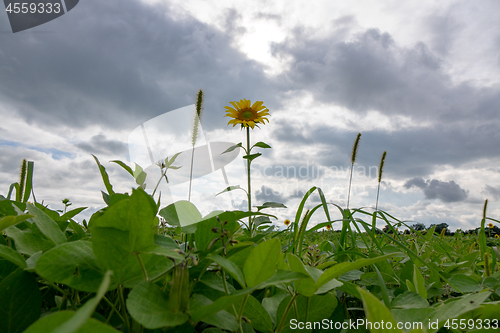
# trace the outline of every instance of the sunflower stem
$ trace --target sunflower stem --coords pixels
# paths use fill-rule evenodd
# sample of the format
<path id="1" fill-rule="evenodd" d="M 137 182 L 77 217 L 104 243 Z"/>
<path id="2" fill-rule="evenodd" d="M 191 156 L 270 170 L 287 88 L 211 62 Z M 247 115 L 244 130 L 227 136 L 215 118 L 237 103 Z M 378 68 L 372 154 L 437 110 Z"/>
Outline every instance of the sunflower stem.
<path id="1" fill-rule="evenodd" d="M 248 199 L 248 211 L 251 212 L 251 178 L 250 167 L 251 161 L 248 157 L 247 160 L 247 179 L 248 189 L 247 193 Z M 247 156 L 251 155 L 250 154 L 250 127 L 248 126 L 246 127 L 247 137 Z M 253 235 L 253 228 L 251 216 L 249 216 L 249 225 L 248 225 L 250 233 L 250 237 L 254 236 Z"/>

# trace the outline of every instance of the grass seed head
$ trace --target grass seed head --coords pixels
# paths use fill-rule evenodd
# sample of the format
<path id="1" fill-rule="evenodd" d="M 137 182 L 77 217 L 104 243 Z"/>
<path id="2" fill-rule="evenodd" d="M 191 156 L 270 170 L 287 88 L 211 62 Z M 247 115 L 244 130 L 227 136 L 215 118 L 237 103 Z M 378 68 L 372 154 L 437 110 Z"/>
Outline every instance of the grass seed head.
<path id="1" fill-rule="evenodd" d="M 361 133 L 358 133 L 355 141 L 354 144 L 352 151 L 351 160 L 351 164 L 354 164 L 356 159 L 359 143 L 361 135 Z"/>
<path id="2" fill-rule="evenodd" d="M 378 181 L 380 184 L 382 177 L 384 164 L 385 162 L 386 154 L 387 154 L 385 150 L 382 155 L 379 167 L 378 174 Z"/>

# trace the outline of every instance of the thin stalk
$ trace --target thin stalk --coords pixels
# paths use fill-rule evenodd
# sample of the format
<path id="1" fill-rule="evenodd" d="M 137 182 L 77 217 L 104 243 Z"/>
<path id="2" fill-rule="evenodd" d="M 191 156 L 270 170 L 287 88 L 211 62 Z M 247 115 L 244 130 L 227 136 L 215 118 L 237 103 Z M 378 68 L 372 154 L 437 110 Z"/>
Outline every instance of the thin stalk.
<path id="1" fill-rule="evenodd" d="M 125 318 L 124 322 L 127 327 L 127 328 L 130 333 L 130 321 L 127 313 L 125 299 L 124 301 L 123 290 L 123 285 L 121 285 L 120 284 L 118 293 L 121 305 L 121 309 L 123 314 L 124 320 Z"/>
<path id="2" fill-rule="evenodd" d="M 247 300 L 249 296 L 249 294 L 247 294 L 243 300 L 241 307 L 237 316 L 238 324 L 239 324 L 239 328 L 241 332 L 242 333 L 243 333 L 242 325 L 242 317 L 243 311 L 245 307 Z"/>
<path id="3" fill-rule="evenodd" d="M 247 178 L 248 190 L 247 194 L 248 198 L 248 211 L 251 212 L 251 180 L 250 167 L 251 161 L 247 157 Z M 246 127 L 247 135 L 247 156 L 251 155 L 250 154 L 250 127 L 248 126 Z M 254 236 L 253 235 L 253 230 L 252 219 L 250 215 L 249 217 L 249 225 L 250 237 Z"/>
<path id="4" fill-rule="evenodd" d="M 349 209 L 350 194 L 352 179 L 353 170 L 353 166 L 356 160 L 357 153 L 360 139 L 361 135 L 361 133 L 358 133 L 353 146 L 351 157 L 351 168 L 350 177 L 348 194 L 347 209 Z"/>
<path id="5" fill-rule="evenodd" d="M 190 203 L 191 191 L 192 177 L 194 161 L 194 154 L 195 148 L 193 144 L 192 151 L 191 159 L 190 174 L 189 187 L 188 200 Z"/>
<path id="6" fill-rule="evenodd" d="M 114 304 L 106 298 L 106 296 L 103 297 L 103 298 L 112 308 L 112 309 L 106 321 L 106 323 L 109 323 L 109 319 L 110 320 L 113 313 L 116 312 L 117 314 L 125 324 L 125 319 L 123 317 L 116 308 L 115 304 Z"/>
<path id="7" fill-rule="evenodd" d="M 279 324 L 275 332 L 278 333 L 280 332 L 288 314 L 295 300 L 298 295 L 298 293 L 294 293 L 290 301 L 287 306 Z"/>
<path id="8" fill-rule="evenodd" d="M 144 265 L 139 253 L 136 253 L 136 255 L 137 257 L 143 272 L 144 276 L 146 282 L 149 282 L 149 278 L 148 277 L 147 272 Z"/>

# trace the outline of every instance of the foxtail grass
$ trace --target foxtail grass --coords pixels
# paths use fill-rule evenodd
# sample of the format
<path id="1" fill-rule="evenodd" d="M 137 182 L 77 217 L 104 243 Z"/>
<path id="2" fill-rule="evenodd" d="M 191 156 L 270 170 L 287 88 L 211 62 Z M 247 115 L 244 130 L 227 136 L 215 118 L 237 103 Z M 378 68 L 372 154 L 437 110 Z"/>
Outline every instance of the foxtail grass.
<path id="1" fill-rule="evenodd" d="M 351 168 L 349 184 L 348 196 L 347 205 L 347 209 L 349 209 L 350 195 L 351 185 L 352 181 L 353 167 L 356 160 L 357 153 L 360 139 L 361 135 L 361 133 L 358 133 L 353 146 L 351 157 Z"/>
<path id="2" fill-rule="evenodd" d="M 203 108 L 204 92 L 200 89 L 197 94 L 196 99 L 196 106 L 194 118 L 193 122 L 192 137 L 192 153 L 191 160 L 190 173 L 189 188 L 188 201 L 190 201 L 191 193 L 192 177 L 194 161 L 194 154 L 195 146 L 198 136 L 199 131 L 199 127 L 201 120 Z"/>

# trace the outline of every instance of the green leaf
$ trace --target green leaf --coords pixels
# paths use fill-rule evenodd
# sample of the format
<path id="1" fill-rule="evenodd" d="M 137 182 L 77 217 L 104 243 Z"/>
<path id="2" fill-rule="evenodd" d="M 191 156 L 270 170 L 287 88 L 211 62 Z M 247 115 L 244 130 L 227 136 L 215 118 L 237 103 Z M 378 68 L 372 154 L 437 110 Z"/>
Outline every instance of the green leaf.
<path id="1" fill-rule="evenodd" d="M 251 295 L 249 295 L 244 308 L 243 312 L 243 316 L 247 317 L 250 321 L 253 328 L 261 332 L 273 332 L 273 323 L 269 314 L 266 310 L 256 298 Z M 241 302 L 235 306 L 238 312 L 241 307 Z"/>
<path id="2" fill-rule="evenodd" d="M 145 250 L 154 245 L 154 235 L 158 220 L 156 216 L 157 206 L 153 199 L 141 189 L 135 189 L 129 198 L 121 200 L 108 208 L 104 213 L 95 219 L 91 228 L 92 249 L 101 266 L 105 269 L 114 271 L 113 279 L 117 284 L 136 279 L 138 273 L 142 274 L 142 270 L 138 260 L 137 255 L 141 250 Z M 141 258 L 146 266 L 148 260 L 168 262 L 168 258 L 156 259 L 151 255 L 143 254 Z"/>
<path id="3" fill-rule="evenodd" d="M 365 258 L 359 259 L 353 262 L 343 262 L 335 265 L 325 270 L 317 282 L 318 286 L 320 287 L 329 281 L 342 275 L 352 270 L 355 270 L 368 265 L 374 264 L 381 261 L 397 256 L 402 256 L 402 253 L 395 253 L 391 254 L 385 255 L 374 258 Z"/>
<path id="4" fill-rule="evenodd" d="M 11 226 L 14 226 L 32 217 L 33 217 L 33 215 L 27 214 L 21 214 L 23 215 L 11 216 L 7 216 L 0 219 L 0 232 L 7 228 Z"/>
<path id="5" fill-rule="evenodd" d="M 425 285 L 425 281 L 421 273 L 419 268 L 415 265 L 414 267 L 413 284 L 417 293 L 419 294 L 422 298 L 427 299 L 427 290 Z"/>
<path id="6" fill-rule="evenodd" d="M 320 322 L 325 318 L 329 318 L 337 306 L 338 302 L 337 298 L 328 292 L 326 295 L 315 295 L 311 297 L 307 297 L 300 295 L 295 299 L 296 308 L 296 312 L 291 308 L 286 317 L 284 323 L 280 332 L 285 333 L 289 333 L 297 331 L 291 325 L 293 319 L 297 319 L 297 321 L 305 323 Z M 277 311 L 277 322 L 279 323 L 283 318 L 285 310 L 291 299 L 291 296 L 284 298 L 280 304 Z M 298 313 L 298 318 L 296 318 L 295 313 Z M 307 332 L 311 330 L 303 330 Z"/>
<path id="7" fill-rule="evenodd" d="M 49 216 L 33 205 L 28 203 L 27 208 L 29 213 L 34 216 L 32 219 L 41 232 L 56 245 L 64 244 L 67 241 L 65 235 L 60 229 L 56 222 L 52 220 Z"/>
<path id="8" fill-rule="evenodd" d="M 202 216 L 196 206 L 188 201 L 182 200 L 174 203 L 160 210 L 159 215 L 163 217 L 170 225 L 183 227 L 200 222 L 202 220 Z"/>
<path id="9" fill-rule="evenodd" d="M 155 234 L 154 237 L 154 242 L 155 244 L 164 248 L 173 250 L 178 249 L 180 249 L 178 244 L 171 238 L 166 236 Z"/>
<path id="10" fill-rule="evenodd" d="M 284 204 L 280 203 L 272 202 L 267 202 L 260 206 L 257 206 L 258 211 L 259 211 L 266 208 L 287 208 Z"/>
<path id="11" fill-rule="evenodd" d="M 26 262 L 23 256 L 13 249 L 7 246 L 3 245 L 0 244 L 0 258 L 6 259 L 7 260 L 13 263 L 22 268 L 26 268 L 27 266 Z"/>
<path id="12" fill-rule="evenodd" d="M 225 269 L 242 287 L 245 287 L 245 280 L 243 274 L 236 264 L 229 260 L 224 258 L 219 255 L 215 254 L 208 254 L 207 258 L 212 260 Z"/>
<path id="13" fill-rule="evenodd" d="M 402 294 L 400 294 L 394 298 L 391 304 L 391 308 L 407 309 L 422 308 L 429 307 L 428 301 L 418 294 L 410 291 L 406 291 Z"/>
<path id="14" fill-rule="evenodd" d="M 481 291 L 483 289 L 482 285 L 481 285 L 469 276 L 462 274 L 454 274 L 449 280 L 452 284 L 459 288 L 461 292 L 466 293 L 473 293 Z"/>
<path id="15" fill-rule="evenodd" d="M 258 157 L 262 155 L 261 153 L 257 153 L 255 154 L 247 155 L 243 156 L 243 158 L 251 161 Z"/>
<path id="16" fill-rule="evenodd" d="M 3 332 L 15 333 L 24 331 L 30 325 L 38 319 L 41 313 L 42 299 L 37 282 L 34 275 L 25 271 L 21 268 L 18 269 L 5 278 L 0 284 L 0 330 Z"/>
<path id="17" fill-rule="evenodd" d="M 428 319 L 432 322 L 438 321 L 439 325 L 436 329 L 432 329 L 428 330 L 428 333 L 433 333 L 438 331 L 445 323 L 447 319 L 457 318 L 459 316 L 465 313 L 475 309 L 481 306 L 482 304 L 491 294 L 490 292 L 483 292 L 475 294 L 469 294 L 460 298 L 459 300 L 454 299 L 438 307 L 436 312 Z"/>
<path id="18" fill-rule="evenodd" d="M 244 265 L 243 271 L 247 286 L 251 287 L 255 286 L 273 276 L 276 269 L 276 265 L 279 259 L 279 255 L 281 252 L 281 245 L 279 239 L 275 238 L 261 243 L 251 251 Z"/>
<path id="19" fill-rule="evenodd" d="M 239 190 L 243 190 L 246 194 L 248 192 L 244 189 L 239 186 L 241 185 L 236 185 L 234 186 L 230 186 L 226 188 L 222 191 L 216 194 L 215 196 L 218 196 L 220 194 L 231 191 L 241 189 Z"/>
<path id="20" fill-rule="evenodd" d="M 198 294 L 194 294 L 190 300 L 190 314 L 194 322 L 197 322 L 201 320 L 206 323 L 230 331 L 236 331 L 239 326 L 234 316 L 222 309 L 226 308 L 233 304 L 244 296 L 226 296 L 220 298 L 214 302 L 202 295 Z"/>
<path id="21" fill-rule="evenodd" d="M 131 168 L 123 162 L 119 160 L 112 160 L 111 162 L 115 163 L 119 165 L 124 169 L 132 176 L 134 176 L 134 174 Z"/>
<path id="22" fill-rule="evenodd" d="M 70 320 L 77 314 L 73 311 L 59 311 L 46 316 L 37 321 L 27 329 L 24 333 L 28 333 L 53 332 L 57 329 L 57 327 Z M 116 333 L 116 330 L 112 328 L 112 327 L 92 318 L 89 318 L 84 325 L 79 328 L 75 333 Z"/>
<path id="23" fill-rule="evenodd" d="M 252 146 L 252 148 L 255 147 L 266 148 L 270 148 L 272 147 L 267 144 L 263 142 L 258 142 Z"/>
<path id="24" fill-rule="evenodd" d="M 37 273 L 44 278 L 52 282 L 64 284 L 81 291 L 96 292 L 101 284 L 104 274 L 92 250 L 91 242 L 81 240 L 62 244 L 46 252 L 37 260 L 35 268 Z"/>
<path id="25" fill-rule="evenodd" d="M 16 227 L 10 227 L 5 230 L 7 236 L 14 240 L 16 246 L 16 250 L 20 253 L 30 255 L 30 256 L 40 251 L 45 251 L 55 246 L 53 242 L 52 242 L 39 232 L 38 234 L 33 232 L 29 228 L 22 231 Z"/>
<path id="26" fill-rule="evenodd" d="M 228 153 L 238 148 L 243 148 L 242 145 L 241 141 L 240 143 L 239 143 L 228 148 L 228 149 L 221 153 L 221 154 Z"/>
<path id="27" fill-rule="evenodd" d="M 356 288 L 361 296 L 366 316 L 367 321 L 374 323 L 382 323 L 382 320 L 385 324 L 385 327 L 377 329 L 374 327 L 369 331 L 373 333 L 379 332 L 384 333 L 387 331 L 403 332 L 397 328 L 397 324 L 389 309 L 375 296 L 368 291 L 359 287 Z M 385 329 L 388 323 L 392 324 L 392 330 Z"/>
<path id="28" fill-rule="evenodd" d="M 57 219 L 60 221 L 67 221 L 69 220 L 84 210 L 88 208 L 86 207 L 81 207 L 79 208 L 78 208 L 68 211 L 59 218 Z"/>
<path id="29" fill-rule="evenodd" d="M 156 245 L 156 244 L 143 250 L 141 250 L 141 253 L 147 253 L 159 255 L 167 257 L 172 259 L 179 260 L 184 260 L 185 256 L 177 252 L 170 249 L 165 248 L 161 246 Z"/>
<path id="30" fill-rule="evenodd" d="M 142 186 L 144 183 L 146 179 L 147 175 L 143 170 L 138 164 L 135 164 L 135 169 L 133 173 L 133 177 L 135 178 L 137 184 Z"/>
<path id="31" fill-rule="evenodd" d="M 170 327 L 180 325 L 187 321 L 188 317 L 186 313 L 180 312 L 175 313 L 170 310 L 169 305 L 168 296 L 155 284 L 147 282 L 142 282 L 133 288 L 129 294 L 126 303 L 127 308 L 133 318 L 147 329 L 154 329 L 164 327 Z"/>
<path id="32" fill-rule="evenodd" d="M 108 193 L 108 195 L 110 195 L 114 194 L 114 192 L 111 183 L 110 185 L 109 177 L 104 166 L 102 166 L 98 159 L 95 155 L 92 154 L 98 166 L 102 178 Z"/>

